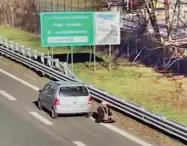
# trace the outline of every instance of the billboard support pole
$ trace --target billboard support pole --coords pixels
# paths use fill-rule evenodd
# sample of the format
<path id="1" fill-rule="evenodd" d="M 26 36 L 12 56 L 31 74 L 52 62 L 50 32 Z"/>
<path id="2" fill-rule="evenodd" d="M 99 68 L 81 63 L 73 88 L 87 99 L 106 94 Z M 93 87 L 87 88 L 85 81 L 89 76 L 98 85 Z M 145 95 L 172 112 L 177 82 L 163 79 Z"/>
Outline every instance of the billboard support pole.
<path id="1" fill-rule="evenodd" d="M 111 45 L 109 45 L 109 71 L 111 71 L 111 59 L 112 61 L 111 56 L 112 56 L 111 53 Z"/>
<path id="2" fill-rule="evenodd" d="M 96 71 L 96 48 L 95 44 L 93 49 L 94 61 L 94 71 Z"/>
<path id="3" fill-rule="evenodd" d="M 91 68 L 92 56 L 93 50 L 92 46 L 90 50 L 89 61 L 89 68 Z"/>
<path id="4" fill-rule="evenodd" d="M 51 53 L 52 57 L 51 64 L 53 68 L 53 64 L 54 54 L 54 50 L 53 49 L 55 48 L 51 47 Z"/>
<path id="5" fill-rule="evenodd" d="M 70 50 L 68 45 L 68 49 L 66 61 L 67 65 L 69 62 L 69 50 Z"/>
<path id="6" fill-rule="evenodd" d="M 129 43 L 128 41 L 127 50 L 127 60 L 130 61 L 130 51 L 129 48 L 130 50 L 129 46 L 130 48 Z"/>
<path id="7" fill-rule="evenodd" d="M 72 73 L 73 71 L 73 46 L 71 46 L 71 63 Z"/>
<path id="8" fill-rule="evenodd" d="M 50 47 L 48 47 L 48 56 L 49 58 L 50 51 Z"/>

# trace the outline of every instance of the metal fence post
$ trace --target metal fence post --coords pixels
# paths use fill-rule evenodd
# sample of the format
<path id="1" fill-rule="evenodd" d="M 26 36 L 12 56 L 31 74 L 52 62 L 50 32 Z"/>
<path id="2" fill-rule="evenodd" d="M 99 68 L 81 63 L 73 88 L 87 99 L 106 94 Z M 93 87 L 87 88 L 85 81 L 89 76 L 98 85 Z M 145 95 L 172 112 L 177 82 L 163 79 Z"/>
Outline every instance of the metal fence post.
<path id="1" fill-rule="evenodd" d="M 71 10 L 72 13 L 72 7 L 73 9 L 72 4 L 72 0 L 70 0 L 70 4 Z"/>
<path id="2" fill-rule="evenodd" d="M 86 8 L 87 4 L 87 0 L 84 1 L 85 5 L 85 10 L 88 10 Z"/>
<path id="3" fill-rule="evenodd" d="M 45 2 L 45 13 L 47 9 L 46 3 L 47 5 L 46 1 L 47 0 L 45 0 L 44 4 Z"/>
<path id="4" fill-rule="evenodd" d="M 65 6 L 66 0 L 64 0 L 64 13 L 66 10 Z"/>
<path id="5" fill-rule="evenodd" d="M 51 13 L 53 10 L 53 0 L 51 0 Z"/>
<path id="6" fill-rule="evenodd" d="M 58 13 L 59 10 L 59 0 L 57 0 L 56 9 Z"/>
<path id="7" fill-rule="evenodd" d="M 79 10 L 79 0 L 78 1 L 78 12 Z"/>
<path id="8" fill-rule="evenodd" d="M 40 13 L 41 11 L 41 3 L 42 2 L 38 1 L 38 7 Z"/>

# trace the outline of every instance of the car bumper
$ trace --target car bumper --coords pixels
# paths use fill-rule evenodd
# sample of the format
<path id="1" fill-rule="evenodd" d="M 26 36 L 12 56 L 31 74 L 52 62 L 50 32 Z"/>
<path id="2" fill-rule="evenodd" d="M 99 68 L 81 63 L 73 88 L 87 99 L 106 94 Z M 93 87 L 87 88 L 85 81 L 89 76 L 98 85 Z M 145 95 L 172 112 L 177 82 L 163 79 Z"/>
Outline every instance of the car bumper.
<path id="1" fill-rule="evenodd" d="M 91 108 L 60 108 L 56 107 L 55 110 L 57 114 L 76 114 L 87 113 L 92 112 Z"/>

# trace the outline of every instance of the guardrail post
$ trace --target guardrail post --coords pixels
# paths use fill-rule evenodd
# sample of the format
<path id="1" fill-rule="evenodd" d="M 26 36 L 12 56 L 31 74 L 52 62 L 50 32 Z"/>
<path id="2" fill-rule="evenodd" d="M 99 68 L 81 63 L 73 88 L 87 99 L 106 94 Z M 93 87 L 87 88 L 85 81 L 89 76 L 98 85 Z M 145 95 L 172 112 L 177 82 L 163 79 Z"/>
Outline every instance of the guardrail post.
<path id="1" fill-rule="evenodd" d="M 23 49 L 22 45 L 21 48 L 21 53 L 24 57 L 25 55 L 25 49 Z"/>
<path id="2" fill-rule="evenodd" d="M 10 48 L 9 49 L 13 52 L 14 51 L 13 47 L 14 49 L 13 42 L 14 41 L 9 41 L 9 44 Z M 10 56 L 11 60 L 12 59 L 14 58 Z"/>
<path id="3" fill-rule="evenodd" d="M 4 46 L 7 50 L 8 46 L 8 41 L 5 37 L 4 42 Z M 3 55 L 8 56 L 10 56 L 6 54 L 6 53 Z"/>
<path id="4" fill-rule="evenodd" d="M 12 46 L 12 51 L 15 51 L 16 49 L 16 45 L 13 41 Z"/>
<path id="5" fill-rule="evenodd" d="M 2 38 L 2 45 L 5 46 L 5 38 Z"/>
<path id="6" fill-rule="evenodd" d="M 0 39 L 1 41 L 0 42 L 3 47 L 4 45 L 4 38 L 2 36 Z M 1 52 L 2 55 L 5 55 L 3 54 L 5 53 Z"/>
<path id="7" fill-rule="evenodd" d="M 144 118 L 144 114 L 141 114 L 142 120 L 144 120 L 145 116 Z M 146 110 L 143 108 L 140 109 L 144 112 Z"/>
<path id="8" fill-rule="evenodd" d="M 54 66 L 55 60 L 53 57 L 53 56 L 51 56 L 51 68 L 55 67 Z"/>
<path id="9" fill-rule="evenodd" d="M 5 38 L 3 38 L 3 46 L 5 46 Z"/>
<path id="10" fill-rule="evenodd" d="M 68 75 L 68 71 L 65 69 L 69 67 L 68 66 L 67 62 L 63 62 L 65 63 L 61 63 L 61 67 L 62 67 L 65 75 Z"/>
<path id="11" fill-rule="evenodd" d="M 16 52 L 19 52 L 19 44 L 17 43 L 16 42 L 15 47 Z"/>
<path id="12" fill-rule="evenodd" d="M 162 116 L 162 120 L 167 121 L 167 118 L 164 116 Z"/>
<path id="13" fill-rule="evenodd" d="M 59 69 L 60 67 L 59 63 L 59 59 L 55 59 L 55 68 Z"/>
<path id="14" fill-rule="evenodd" d="M 13 51 L 13 41 L 9 41 L 11 51 Z"/>
<path id="15" fill-rule="evenodd" d="M 30 59 L 31 59 L 31 51 L 30 53 L 31 48 L 27 48 L 27 54 Z"/>
<path id="16" fill-rule="evenodd" d="M 38 54 L 37 50 L 34 50 L 33 53 L 34 58 L 37 60 L 38 56 Z"/>
<path id="17" fill-rule="evenodd" d="M 43 65 L 44 63 L 44 53 L 41 53 L 40 58 Z"/>
<path id="18" fill-rule="evenodd" d="M 3 45 L 3 39 L 4 38 L 0 37 L 0 44 Z"/>
<path id="19" fill-rule="evenodd" d="M 8 40 L 6 39 L 4 39 L 4 45 L 7 49 L 8 47 Z"/>
<path id="20" fill-rule="evenodd" d="M 47 59 L 47 65 L 50 67 L 52 67 L 52 62 L 51 61 L 52 57 L 50 56 L 48 56 Z"/>
<path id="21" fill-rule="evenodd" d="M 75 76 L 74 73 L 73 73 L 70 71 L 66 62 L 62 63 L 61 62 L 61 67 L 63 67 L 63 69 L 66 75 L 68 75 L 68 76 L 73 78 L 79 81 L 79 82 L 83 82 Z"/>

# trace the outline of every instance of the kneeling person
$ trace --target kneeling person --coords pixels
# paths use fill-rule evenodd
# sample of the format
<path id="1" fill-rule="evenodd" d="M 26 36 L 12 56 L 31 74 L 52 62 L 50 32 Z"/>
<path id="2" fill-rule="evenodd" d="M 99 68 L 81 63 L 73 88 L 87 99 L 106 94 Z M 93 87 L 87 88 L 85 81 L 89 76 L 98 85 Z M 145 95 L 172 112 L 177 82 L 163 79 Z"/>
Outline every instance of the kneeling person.
<path id="1" fill-rule="evenodd" d="M 96 121 L 98 122 L 109 123 L 115 122 L 114 118 L 112 117 L 112 113 L 109 107 L 108 108 L 108 103 L 104 101 L 103 101 L 99 107 L 97 108 L 97 112 L 98 116 Z"/>

